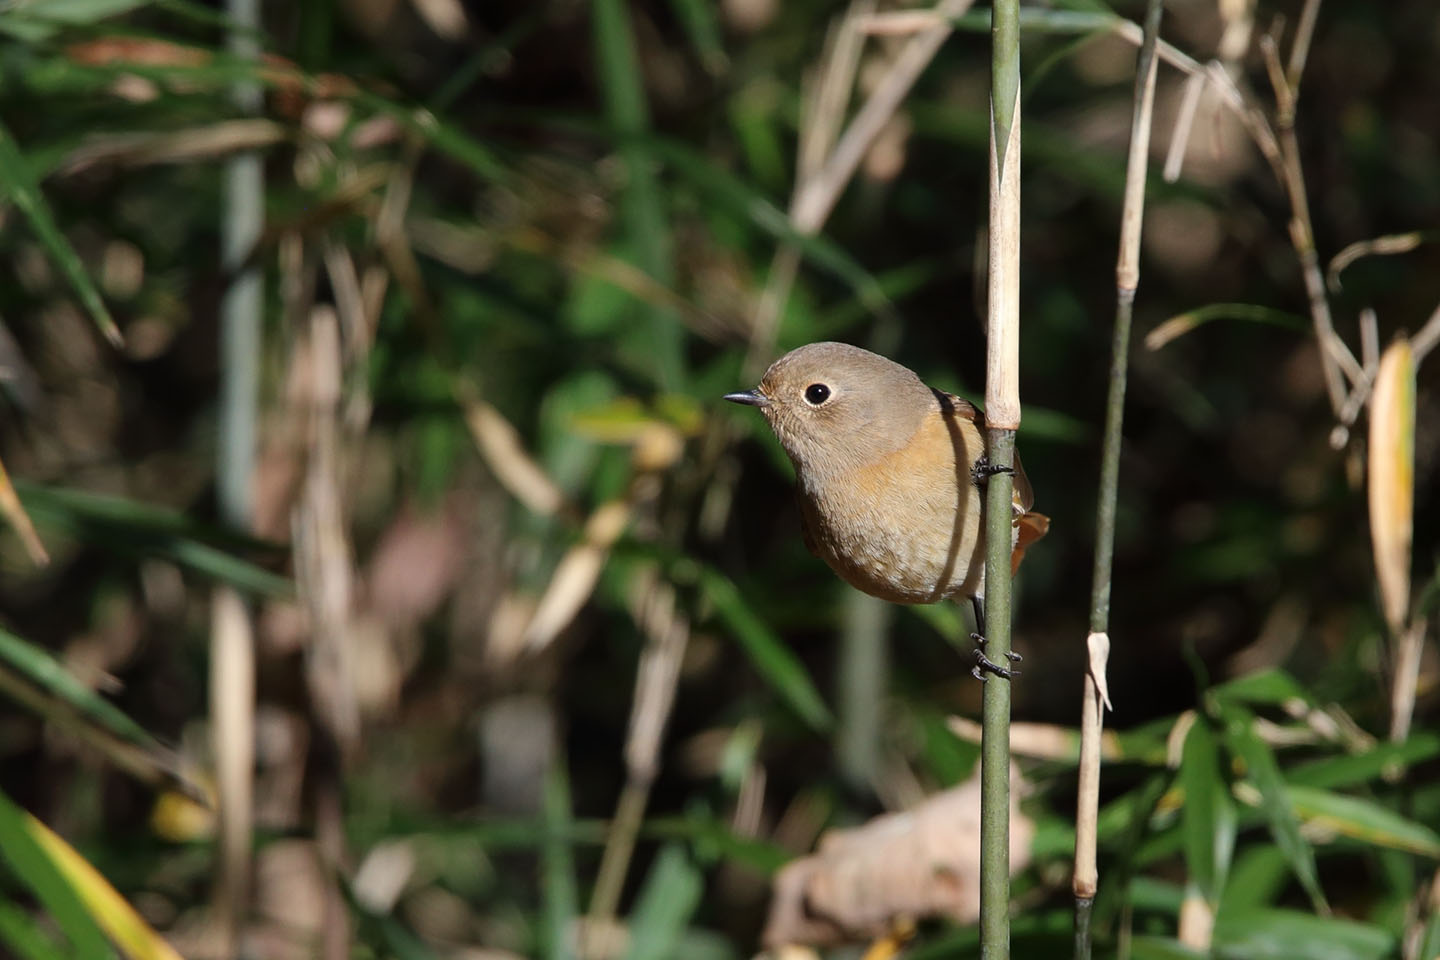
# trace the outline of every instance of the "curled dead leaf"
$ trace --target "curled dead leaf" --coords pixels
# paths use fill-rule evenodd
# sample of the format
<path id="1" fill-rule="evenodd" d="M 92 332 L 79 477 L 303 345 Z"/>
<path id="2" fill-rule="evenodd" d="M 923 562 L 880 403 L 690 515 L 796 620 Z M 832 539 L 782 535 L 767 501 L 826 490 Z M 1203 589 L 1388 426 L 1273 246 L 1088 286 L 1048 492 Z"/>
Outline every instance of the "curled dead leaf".
<path id="1" fill-rule="evenodd" d="M 880 816 L 857 828 L 826 832 L 816 853 L 790 863 L 777 874 L 770 913 L 762 940 L 769 949 L 794 943 L 827 944 L 884 937 L 905 921 L 931 916 L 946 916 L 959 923 L 973 923 L 979 916 L 980 785 L 978 775 L 957 786 L 933 796 L 911 811 Z M 1017 807 L 1022 785 L 1018 769 L 1012 765 L 1010 863 L 1012 874 L 1028 865 L 1035 826 Z"/>

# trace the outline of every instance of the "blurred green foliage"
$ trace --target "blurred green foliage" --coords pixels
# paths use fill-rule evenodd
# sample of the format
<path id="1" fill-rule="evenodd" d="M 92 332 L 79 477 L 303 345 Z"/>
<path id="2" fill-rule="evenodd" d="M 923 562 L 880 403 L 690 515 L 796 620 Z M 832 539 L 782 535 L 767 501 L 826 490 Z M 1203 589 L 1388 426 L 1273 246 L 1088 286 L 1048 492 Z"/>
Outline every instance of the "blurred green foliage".
<path id="1" fill-rule="evenodd" d="M 828 827 L 849 825 L 969 776 L 976 752 L 943 719 L 978 710 L 979 692 L 948 642 L 966 631 L 950 608 L 888 619 L 881 701 L 860 705 L 838 696 L 843 587 L 802 548 L 785 459 L 757 417 L 717 401 L 744 383 L 753 316 L 782 244 L 801 257 L 772 351 L 833 337 L 884 349 L 941 388 L 981 395 L 987 54 L 983 10 L 971 13 L 908 97 L 884 158 L 871 155 L 821 234 L 801 236 L 786 215 L 811 76 L 839 7 L 814 1 L 398 3 L 322 0 L 266 7 L 263 68 L 225 54 L 223 15 L 189 0 L 52 0 L 0 6 L 0 455 L 54 560 L 36 570 L 11 535 L 0 541 L 0 685 L 15 702 L 0 722 L 0 941 L 21 957 L 103 955 L 103 933 L 22 828 L 18 803 L 66 836 L 184 953 L 209 909 L 215 848 L 209 811 L 182 798 L 209 788 L 206 639 L 211 585 L 228 582 L 251 598 L 258 661 L 256 882 L 246 927 L 253 956 L 311 955 L 325 889 L 343 893 L 360 956 L 431 957 L 465 944 L 552 958 L 572 956 L 626 772 L 631 700 L 667 622 L 685 635 L 674 700 L 620 899 L 628 957 L 746 957 L 755 951 L 774 871 Z M 1179 183 L 1152 178 L 1137 315 L 1143 333 L 1183 313 L 1196 329 L 1133 358 L 1117 544 L 1110 682 L 1119 755 L 1104 768 L 1099 949 L 1138 958 L 1198 956 L 1175 940 L 1183 902 L 1197 898 L 1214 911 L 1213 956 L 1364 958 L 1433 955 L 1440 933 L 1431 891 L 1440 854 L 1434 642 L 1427 642 L 1413 734 L 1386 744 L 1390 655 L 1376 606 L 1360 476 L 1363 435 L 1337 454 L 1281 191 L 1229 114 L 1203 107 Z M 1016 719 L 1074 727 L 1078 713 L 1096 470 L 1134 50 L 1105 31 L 1110 10 L 1077 2 L 1026 8 L 1021 450 L 1052 534 L 1030 552 L 1018 589 Z M 1323 5 L 1297 122 L 1321 258 L 1357 240 L 1432 226 L 1440 216 L 1439 35 L 1432 3 Z M 348 864 L 333 878 L 314 852 L 323 712 L 307 674 L 317 587 L 291 560 L 313 454 L 317 323 L 339 318 L 339 503 L 361 747 L 342 770 Z M 214 480 L 221 160 L 248 147 L 266 158 L 266 230 L 252 258 L 267 287 L 256 530 L 244 535 L 218 527 Z M 1068 953 L 1073 757 L 1026 761 L 1035 861 L 1017 882 L 1016 956 Z M 1355 261 L 1331 297 L 1341 335 L 1358 348 L 1357 310 L 1375 307 L 1381 340 L 1418 328 L 1436 305 L 1437 247 Z M 1415 581 L 1435 595 L 1440 407 L 1432 358 L 1417 387 Z M 1164 37 L 1204 61 L 1224 26 L 1216 3 L 1171 4 Z M 537 638 L 529 617 L 588 556 L 597 566 L 557 631 Z M 862 715 L 880 761 L 867 777 L 840 770 L 831 737 Z M 909 957 L 975 956 L 973 930 L 929 924 Z M 238 78 L 266 86 L 264 116 L 239 117 L 226 88 Z M 1156 142 L 1169 136 L 1182 82 L 1162 67 Z M 900 41 L 868 43 L 859 86 L 868 91 Z M 1263 64 L 1252 44 L 1235 75 L 1268 106 Z M 545 507 L 514 476 L 529 456 L 548 480 Z M 1256 30 L 1293 20 L 1299 5 L 1263 3 Z M 618 532 L 595 529 L 610 504 L 624 505 Z M 479 407 L 505 428 L 479 437 Z M 365 869 L 399 880 L 378 893 Z"/>

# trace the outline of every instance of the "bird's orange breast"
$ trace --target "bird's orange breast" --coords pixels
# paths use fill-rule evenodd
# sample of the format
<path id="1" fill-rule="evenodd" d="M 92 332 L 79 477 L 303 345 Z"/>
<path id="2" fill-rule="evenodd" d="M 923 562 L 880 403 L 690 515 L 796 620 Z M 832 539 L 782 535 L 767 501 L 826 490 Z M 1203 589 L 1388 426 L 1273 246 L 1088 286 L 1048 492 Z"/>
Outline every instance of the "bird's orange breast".
<path id="1" fill-rule="evenodd" d="M 801 476 L 801 502 L 808 534 L 817 552 L 841 578 L 863 591 L 893 602 L 918 603 L 974 593 L 984 566 L 979 553 L 981 498 L 972 478 L 971 468 L 984 446 L 975 424 L 951 411 L 943 415 L 938 408 L 902 446 L 873 462 L 819 481 Z"/>

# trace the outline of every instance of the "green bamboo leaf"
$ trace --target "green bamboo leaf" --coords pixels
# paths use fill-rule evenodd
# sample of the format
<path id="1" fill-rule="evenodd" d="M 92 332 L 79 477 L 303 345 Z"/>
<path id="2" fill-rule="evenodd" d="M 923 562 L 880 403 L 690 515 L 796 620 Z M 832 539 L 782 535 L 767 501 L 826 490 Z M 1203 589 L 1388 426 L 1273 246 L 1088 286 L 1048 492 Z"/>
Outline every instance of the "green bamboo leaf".
<path id="1" fill-rule="evenodd" d="M 9 948 L 19 960 L 62 960 L 71 956 L 70 950 L 62 948 L 43 928 L 40 922 L 11 901 L 0 899 L 0 943 Z"/>
<path id="2" fill-rule="evenodd" d="M 1223 711 L 1223 738 L 1229 751 L 1244 764 L 1247 776 L 1259 791 L 1261 798 L 1261 807 L 1276 843 L 1286 855 L 1296 876 L 1319 912 L 1328 914 L 1328 906 L 1319 884 L 1313 848 L 1300 833 L 1299 824 L 1286 789 L 1286 784 L 1270 747 L 1255 734 L 1253 715 L 1239 707 L 1232 707 Z"/>
<path id="3" fill-rule="evenodd" d="M 1432 912 L 1426 924 L 1420 940 L 1419 948 L 1414 955 L 1418 957 L 1431 958 L 1440 956 L 1440 912 Z"/>
<path id="4" fill-rule="evenodd" d="M 123 337 L 103 301 L 98 289 L 89 276 L 79 256 L 61 231 L 33 177 L 31 169 L 8 128 L 0 122 L 0 190 L 20 211 L 56 265 L 60 268 L 101 333 L 114 346 L 123 345 Z"/>
<path id="5" fill-rule="evenodd" d="M 1383 928 L 1349 920 L 1315 915 L 1298 911 L 1256 907 L 1235 909 L 1218 915 L 1214 932 L 1214 956 L 1223 960 L 1379 960 L 1393 956 L 1396 948 L 1395 936 Z"/>
<path id="6" fill-rule="evenodd" d="M 0 32 L 28 43 L 41 43 L 64 28 L 88 26 L 106 18 L 126 13 L 149 4 L 150 0 L 46 0 L 42 3 L 10 3 L 0 14 Z"/>
<path id="7" fill-rule="evenodd" d="M 816 732 L 827 732 L 833 724 L 832 715 L 800 662 L 781 640 L 749 606 L 733 582 L 719 572 L 709 568 L 702 568 L 698 576 L 699 585 L 720 618 L 730 629 L 755 667 L 796 713 Z"/>
<path id="8" fill-rule="evenodd" d="M 4 793 L 0 791 L 0 853 L 19 878 L 37 898 L 73 946 L 75 955 L 85 959 L 114 957 L 110 945 L 75 890 L 49 855 L 36 839 L 30 827 L 28 815 Z"/>
<path id="9" fill-rule="evenodd" d="M 1373 845 L 1392 848 L 1433 858 L 1440 858 L 1440 832 L 1404 817 L 1372 800 L 1293 784 L 1287 789 L 1295 812 L 1307 825 Z"/>
<path id="10" fill-rule="evenodd" d="M 1149 935 L 1137 935 L 1132 938 L 1129 953 L 1132 960 L 1208 960 L 1208 955 L 1185 946 L 1174 939 Z"/>
<path id="11" fill-rule="evenodd" d="M 1293 676 L 1277 668 L 1270 668 L 1248 674 L 1215 686 L 1211 690 L 1218 702 L 1238 704 L 1254 703 L 1278 706 L 1296 700 L 1309 704 L 1313 702 L 1310 695 Z"/>
<path id="12" fill-rule="evenodd" d="M 26 829 L 76 895 L 98 927 L 114 942 L 129 960 L 181 960 L 179 953 L 145 921 L 135 909 L 96 868 L 66 841 L 28 813 L 23 818 Z"/>
<path id="13" fill-rule="evenodd" d="M 1282 851 L 1272 845 L 1251 844 L 1246 847 L 1233 866 L 1217 911 L 1219 915 L 1236 908 L 1247 908 L 1270 904 L 1281 895 L 1289 882 L 1290 867 Z"/>
<path id="14" fill-rule="evenodd" d="M 1416 732 L 1400 743 L 1378 743 L 1364 753 L 1323 758 L 1287 770 L 1287 778 L 1292 788 L 1296 786 L 1329 789 L 1352 786 L 1377 779 L 1388 770 L 1398 767 L 1402 768 L 1431 759 L 1440 754 L 1440 734 L 1429 732 Z"/>
<path id="15" fill-rule="evenodd" d="M 631 938 L 624 960 L 664 960 L 677 955 L 675 951 L 689 921 L 699 903 L 703 887 L 701 875 L 680 846 L 668 844 L 659 854 L 640 893 L 629 927 Z"/>
<path id="16" fill-rule="evenodd" d="M 573 956 L 570 937 L 579 909 L 579 897 L 569 834 L 572 826 L 571 802 L 568 776 L 563 763 L 557 760 L 552 766 L 545 783 L 543 808 L 545 833 L 541 854 L 542 883 L 544 895 L 544 929 L 546 944 L 545 955 L 552 960 L 570 960 Z"/>
<path id="17" fill-rule="evenodd" d="M 1236 832 L 1236 816 L 1224 775 L 1221 769 L 1218 743 L 1213 730 L 1204 719 L 1199 719 L 1191 727 L 1186 737 L 1179 773 L 1179 782 L 1184 790 L 1184 804 L 1181 815 L 1185 855 L 1189 881 L 1212 907 L 1216 904 L 1225 885 Z"/>

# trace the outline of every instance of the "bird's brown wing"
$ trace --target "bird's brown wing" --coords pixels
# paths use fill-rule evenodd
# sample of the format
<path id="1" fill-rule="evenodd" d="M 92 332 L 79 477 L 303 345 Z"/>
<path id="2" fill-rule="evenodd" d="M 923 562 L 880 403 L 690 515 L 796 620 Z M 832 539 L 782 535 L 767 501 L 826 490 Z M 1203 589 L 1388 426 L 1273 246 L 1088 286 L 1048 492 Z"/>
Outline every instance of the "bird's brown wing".
<path id="1" fill-rule="evenodd" d="M 1013 456 L 1013 482 L 1012 505 L 1015 516 L 1014 522 L 1017 532 L 1016 540 L 1012 553 L 1012 574 L 1016 571 L 1028 547 L 1047 533 L 1050 525 L 1050 520 L 1047 516 L 1033 511 L 1034 497 L 1033 489 L 1024 469 L 1017 449 Z M 958 415 L 973 422 L 987 438 L 988 423 L 982 411 L 968 400 L 936 390 Z"/>
<path id="2" fill-rule="evenodd" d="M 1013 502 L 1017 516 L 1030 512 L 1034 503 L 1033 489 L 1023 466 L 1017 449 L 1013 457 Z M 974 423 L 984 436 L 988 426 L 984 413 L 975 405 L 961 397 L 937 390 L 936 393 L 942 397 L 942 402 L 947 402 L 957 415 Z"/>

